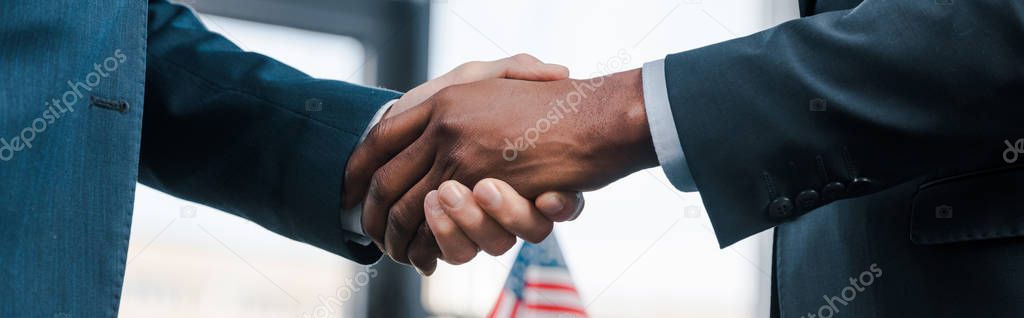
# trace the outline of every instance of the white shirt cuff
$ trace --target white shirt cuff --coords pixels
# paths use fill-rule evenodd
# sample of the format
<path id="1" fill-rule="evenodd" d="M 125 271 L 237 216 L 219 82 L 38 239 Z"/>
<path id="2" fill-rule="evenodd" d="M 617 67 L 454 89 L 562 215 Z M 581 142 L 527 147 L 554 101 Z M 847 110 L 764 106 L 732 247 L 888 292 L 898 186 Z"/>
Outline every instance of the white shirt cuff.
<path id="1" fill-rule="evenodd" d="M 660 164 L 671 183 L 679 190 L 691 192 L 698 191 L 688 166 L 675 123 L 668 95 L 667 85 L 665 77 L 664 59 L 650 62 L 644 64 L 642 70 L 642 77 L 645 108 L 655 150 Z"/>
<path id="2" fill-rule="evenodd" d="M 350 209 L 343 209 L 341 213 L 341 221 L 342 229 L 359 235 L 359 237 L 352 240 L 363 245 L 369 245 L 372 241 L 366 235 L 362 227 L 362 203 L 360 203 Z M 371 119 L 365 130 L 359 139 L 359 143 L 362 143 L 371 129 L 382 119 L 384 115 L 397 100 L 397 99 L 384 103 Z"/>

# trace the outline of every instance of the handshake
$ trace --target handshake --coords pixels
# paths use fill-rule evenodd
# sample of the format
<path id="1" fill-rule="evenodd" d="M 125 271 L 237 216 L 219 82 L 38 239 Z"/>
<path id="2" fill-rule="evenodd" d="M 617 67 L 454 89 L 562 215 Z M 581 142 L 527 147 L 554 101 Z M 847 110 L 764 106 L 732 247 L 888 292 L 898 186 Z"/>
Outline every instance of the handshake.
<path id="1" fill-rule="evenodd" d="M 501 255 L 513 247 L 517 237 L 537 243 L 549 235 L 554 223 L 575 219 L 584 206 L 580 192 L 597 189 L 633 172 L 658 165 L 644 107 L 640 69 L 584 80 L 569 79 L 566 67 L 541 62 L 532 56 L 522 54 L 492 62 L 469 62 L 440 77 L 415 88 L 396 101 L 350 157 L 346 170 L 343 206 L 349 210 L 362 202 L 362 227 L 369 238 L 395 261 L 412 265 L 427 276 L 434 271 L 438 259 L 457 265 L 470 261 L 481 249 L 491 255 Z"/>

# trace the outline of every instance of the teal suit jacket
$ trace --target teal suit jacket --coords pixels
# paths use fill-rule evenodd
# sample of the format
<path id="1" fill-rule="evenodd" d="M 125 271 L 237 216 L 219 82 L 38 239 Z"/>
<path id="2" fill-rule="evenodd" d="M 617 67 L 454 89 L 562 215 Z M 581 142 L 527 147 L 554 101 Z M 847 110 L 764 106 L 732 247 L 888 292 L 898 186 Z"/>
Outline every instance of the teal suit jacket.
<path id="1" fill-rule="evenodd" d="M 379 259 L 380 251 L 351 242 L 354 234 L 342 230 L 339 217 L 343 175 L 347 159 L 376 111 L 399 93 L 334 81 L 315 79 L 267 57 L 243 51 L 219 35 L 209 32 L 188 9 L 160 0 L 35 1 L 9 0 L 0 2 L 0 72 L 4 80 L 0 96 L 0 299 L 0 317 L 51 317 L 62 312 L 75 317 L 114 317 L 117 313 L 129 238 L 136 182 L 252 220 L 270 230 L 365 264 Z M 313 109 L 307 109 L 307 100 L 316 100 Z"/>

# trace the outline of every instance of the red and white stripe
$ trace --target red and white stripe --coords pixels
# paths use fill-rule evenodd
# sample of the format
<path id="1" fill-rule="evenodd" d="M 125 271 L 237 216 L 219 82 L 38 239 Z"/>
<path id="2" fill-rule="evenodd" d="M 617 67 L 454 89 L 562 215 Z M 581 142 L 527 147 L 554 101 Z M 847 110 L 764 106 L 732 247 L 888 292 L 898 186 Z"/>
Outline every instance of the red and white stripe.
<path id="1" fill-rule="evenodd" d="M 518 314 L 520 303 L 516 298 L 512 291 L 508 289 L 503 289 L 499 295 L 498 299 L 487 318 L 514 317 Z"/>
<path id="2" fill-rule="evenodd" d="M 511 289 L 503 289 L 488 318 L 548 317 L 567 318 L 587 317 L 584 307 L 567 269 L 554 267 L 531 267 L 526 269 L 525 277 L 526 279 L 523 291 L 523 299 L 517 299 Z"/>

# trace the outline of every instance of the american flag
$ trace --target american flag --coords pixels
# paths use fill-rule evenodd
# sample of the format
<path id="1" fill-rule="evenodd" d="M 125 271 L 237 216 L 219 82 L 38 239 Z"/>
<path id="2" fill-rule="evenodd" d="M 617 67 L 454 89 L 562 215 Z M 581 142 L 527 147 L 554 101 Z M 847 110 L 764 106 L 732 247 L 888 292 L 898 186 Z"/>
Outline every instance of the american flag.
<path id="1" fill-rule="evenodd" d="M 492 318 L 552 317 L 567 318 L 588 317 L 571 277 L 554 234 L 550 236 L 539 244 L 524 242 L 495 305 L 487 317 Z"/>

